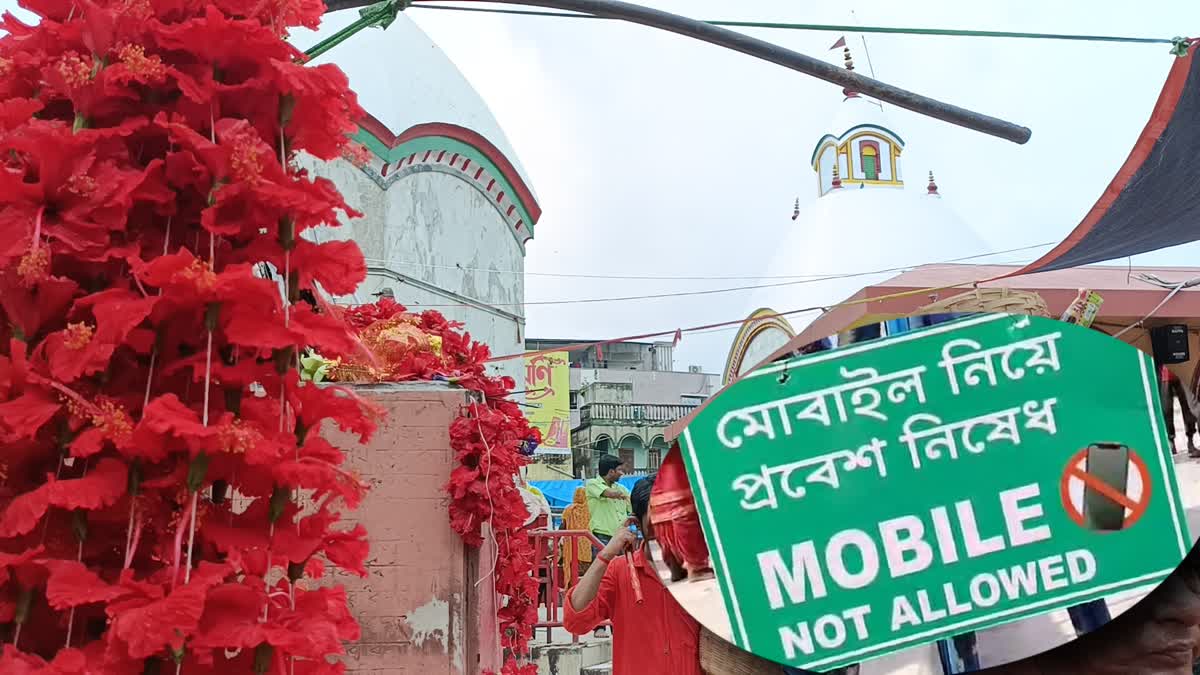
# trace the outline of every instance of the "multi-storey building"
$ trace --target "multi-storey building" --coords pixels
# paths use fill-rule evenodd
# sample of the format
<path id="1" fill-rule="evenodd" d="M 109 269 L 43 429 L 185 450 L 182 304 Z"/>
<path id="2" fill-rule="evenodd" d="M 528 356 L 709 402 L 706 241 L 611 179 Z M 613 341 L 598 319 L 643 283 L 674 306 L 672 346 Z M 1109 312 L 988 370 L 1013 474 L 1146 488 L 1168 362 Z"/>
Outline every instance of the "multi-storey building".
<path id="1" fill-rule="evenodd" d="M 698 366 L 675 372 L 672 342 L 640 343 L 628 342 L 570 352 L 570 385 L 571 457 L 539 456 L 539 466 L 531 467 L 530 478 L 547 479 L 572 477 L 583 478 L 596 475 L 598 458 L 605 454 L 614 454 L 624 459 L 628 471 L 637 475 L 657 470 L 669 447 L 663 438 L 666 427 L 695 408 L 720 386 L 719 376 L 702 372 Z M 573 340 L 529 339 L 524 343 L 528 351 L 547 350 L 581 342 Z"/>

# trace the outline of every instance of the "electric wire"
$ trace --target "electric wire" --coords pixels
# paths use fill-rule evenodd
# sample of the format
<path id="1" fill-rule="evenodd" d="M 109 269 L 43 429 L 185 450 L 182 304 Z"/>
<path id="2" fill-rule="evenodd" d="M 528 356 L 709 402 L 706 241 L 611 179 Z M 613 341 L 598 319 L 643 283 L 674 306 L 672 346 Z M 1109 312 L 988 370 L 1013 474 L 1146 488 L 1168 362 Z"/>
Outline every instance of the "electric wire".
<path id="1" fill-rule="evenodd" d="M 964 37 L 1106 42 L 1138 44 L 1177 44 L 1182 38 L 1165 38 L 1028 32 L 906 27 L 861 26 L 855 25 L 725 20 L 700 20 L 713 26 L 824 32 L 847 32 L 932 36 Z M 610 20 L 605 17 L 570 12 L 435 5 L 422 2 L 413 4 L 410 8 L 465 12 L 560 18 Z"/>
<path id="2" fill-rule="evenodd" d="M 465 308 L 483 305 L 494 308 L 513 307 L 573 305 L 640 301 L 687 297 L 707 296 L 745 291 L 796 286 L 800 285 L 861 277 L 908 270 L 921 265 L 914 265 L 906 267 L 878 270 L 766 284 L 748 285 L 689 291 L 683 291 L 624 296 L 614 296 L 591 298 L 579 298 L 537 301 L 528 301 L 517 303 L 500 303 L 477 301 L 470 303 L 412 303 L 402 302 L 407 308 L 434 309 Z M 1012 261 L 995 265 L 1023 265 L 1031 261 Z"/>
<path id="3" fill-rule="evenodd" d="M 366 257 L 366 262 L 384 265 L 397 265 L 430 269 L 451 269 L 467 272 L 541 277 L 564 278 L 653 281 L 716 280 L 779 280 L 826 279 L 848 274 L 865 274 L 856 273 L 833 272 L 822 274 L 770 275 L 634 275 L 579 273 L 563 273 L 504 270 L 470 266 L 426 263 L 422 262 Z M 1054 241 L 945 260 L 940 264 L 948 264 L 1006 254 L 1022 252 L 1055 245 L 1059 242 Z M 871 272 L 866 274 L 901 271 L 914 267 L 910 265 Z"/>

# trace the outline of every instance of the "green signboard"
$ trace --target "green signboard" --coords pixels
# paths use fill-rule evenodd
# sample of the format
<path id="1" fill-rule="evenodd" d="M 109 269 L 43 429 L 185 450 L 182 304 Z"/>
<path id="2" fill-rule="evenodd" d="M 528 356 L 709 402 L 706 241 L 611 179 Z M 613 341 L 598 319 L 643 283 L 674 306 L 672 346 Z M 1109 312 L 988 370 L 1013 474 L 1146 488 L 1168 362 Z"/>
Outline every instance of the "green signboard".
<path id="1" fill-rule="evenodd" d="M 1161 417 L 1156 374 L 1151 359 L 1131 346 L 1082 327 L 1042 318 L 984 315 L 763 367 L 722 393 L 686 428 L 681 445 L 736 644 L 767 659 L 820 672 L 978 629 L 1001 624 L 1160 582 L 1183 560 L 1191 545 Z"/>

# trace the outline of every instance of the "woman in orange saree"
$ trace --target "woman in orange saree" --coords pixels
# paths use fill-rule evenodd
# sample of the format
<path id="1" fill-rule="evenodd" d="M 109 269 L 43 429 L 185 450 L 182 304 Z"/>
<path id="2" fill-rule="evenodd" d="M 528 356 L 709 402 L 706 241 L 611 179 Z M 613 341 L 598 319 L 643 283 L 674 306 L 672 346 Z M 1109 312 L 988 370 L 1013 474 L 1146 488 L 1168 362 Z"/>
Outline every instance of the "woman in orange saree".
<path id="1" fill-rule="evenodd" d="M 586 538 L 564 538 L 562 546 L 563 577 L 567 588 L 572 587 L 586 570 L 592 559 L 592 544 Z M 590 515 L 586 498 L 586 488 L 578 487 L 575 491 L 572 504 L 564 509 L 562 515 L 562 529 L 588 531 L 590 526 Z M 572 575 L 572 563 L 577 563 L 576 574 Z"/>

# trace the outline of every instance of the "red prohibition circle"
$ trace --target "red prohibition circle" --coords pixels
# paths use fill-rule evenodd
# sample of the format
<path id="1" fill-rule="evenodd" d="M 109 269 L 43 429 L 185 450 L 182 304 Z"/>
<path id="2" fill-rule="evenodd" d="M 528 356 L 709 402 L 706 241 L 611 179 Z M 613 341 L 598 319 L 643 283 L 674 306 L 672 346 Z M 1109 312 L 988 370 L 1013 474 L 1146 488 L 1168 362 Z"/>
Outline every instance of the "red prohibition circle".
<path id="1" fill-rule="evenodd" d="M 1138 473 L 1141 480 L 1142 490 L 1141 499 L 1136 502 L 1112 487 L 1099 478 L 1077 467 L 1087 457 L 1088 449 L 1084 449 L 1070 457 L 1060 480 L 1060 491 L 1063 507 L 1068 516 L 1081 527 L 1087 527 L 1083 513 L 1071 500 L 1069 485 L 1072 479 L 1082 480 L 1086 488 L 1091 488 L 1105 497 L 1130 511 L 1124 521 L 1123 529 L 1128 529 L 1137 523 L 1146 512 L 1151 496 L 1151 481 L 1148 467 L 1144 460 L 1132 449 L 1128 449 L 1128 460 Z"/>

